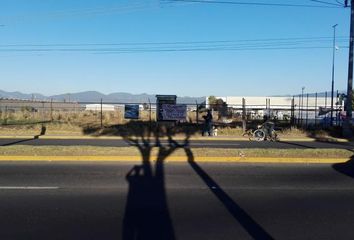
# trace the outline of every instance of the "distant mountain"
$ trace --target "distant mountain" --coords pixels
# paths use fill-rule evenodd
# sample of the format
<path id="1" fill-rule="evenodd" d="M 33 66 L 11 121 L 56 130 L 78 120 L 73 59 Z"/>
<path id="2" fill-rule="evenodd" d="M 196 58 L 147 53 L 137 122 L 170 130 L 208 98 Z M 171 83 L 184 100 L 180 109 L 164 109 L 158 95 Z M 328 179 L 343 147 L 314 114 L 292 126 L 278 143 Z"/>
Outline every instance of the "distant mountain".
<path id="1" fill-rule="evenodd" d="M 106 99 L 106 95 L 96 91 L 84 91 L 86 92 L 73 93 L 69 93 L 57 95 L 49 96 L 49 98 L 54 100 L 57 101 L 64 101 L 73 102 L 71 101 L 80 102 L 99 102 L 102 98 L 104 101 L 108 101 Z"/>
<path id="2" fill-rule="evenodd" d="M 36 99 L 45 99 L 48 98 L 43 95 L 38 93 L 26 94 L 19 92 L 8 92 L 1 90 L 0 91 L 0 98 L 18 99 L 25 99 L 29 100 Z"/>
<path id="3" fill-rule="evenodd" d="M 75 93 L 69 93 L 57 95 L 49 96 L 45 96 L 41 94 L 36 93 L 30 94 L 25 94 L 18 92 L 8 92 L 0 90 L 0 98 L 16 99 L 33 100 L 31 99 L 40 100 L 48 100 L 52 99 L 56 101 L 77 102 L 100 102 L 102 98 L 103 102 L 128 103 L 148 103 L 150 99 L 151 103 L 155 103 L 156 99 L 155 95 L 147 94 L 146 93 L 140 94 L 133 94 L 121 92 L 113 93 L 105 95 L 105 94 L 95 91 L 87 91 Z M 193 104 L 197 102 L 201 103 L 205 101 L 205 97 L 178 97 L 177 100 L 178 103 L 186 103 Z"/>

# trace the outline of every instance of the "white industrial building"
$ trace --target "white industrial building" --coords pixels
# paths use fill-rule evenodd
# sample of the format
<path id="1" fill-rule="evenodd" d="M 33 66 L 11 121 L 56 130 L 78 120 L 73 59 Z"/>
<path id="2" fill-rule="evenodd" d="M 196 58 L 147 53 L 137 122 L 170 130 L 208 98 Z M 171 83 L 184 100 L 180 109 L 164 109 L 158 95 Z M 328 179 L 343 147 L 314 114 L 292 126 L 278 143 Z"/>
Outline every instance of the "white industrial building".
<path id="1" fill-rule="evenodd" d="M 330 96 L 326 98 L 327 97 L 307 97 L 307 95 L 299 96 L 300 95 L 293 97 L 270 97 L 264 96 L 260 97 L 238 96 L 216 97 L 218 99 L 222 99 L 226 103 L 229 108 L 233 109 L 237 112 L 241 113 L 243 105 L 243 98 L 245 101 L 245 107 L 246 111 L 254 116 L 259 118 L 265 115 L 271 115 L 276 116 L 280 119 L 282 119 L 284 115 L 291 116 L 292 105 L 294 110 L 294 117 L 299 118 L 305 118 L 306 115 L 309 119 L 313 119 L 319 116 L 320 108 L 325 109 L 330 109 L 331 105 L 331 100 Z M 342 108 L 342 103 L 335 97 L 333 101 L 334 109 Z M 210 106 L 209 101 L 207 96 L 206 101 L 206 107 L 209 108 Z"/>
<path id="2" fill-rule="evenodd" d="M 292 105 L 292 101 L 293 97 L 269 97 L 265 96 L 259 97 L 251 97 L 243 96 L 238 97 L 234 96 L 229 96 L 225 97 L 215 97 L 221 99 L 230 107 L 242 107 L 243 100 L 245 98 L 246 108 L 267 108 L 265 107 L 272 109 L 290 109 Z M 304 97 L 295 96 L 294 101 L 295 107 L 302 106 L 305 108 L 308 106 L 312 108 L 316 106 L 317 107 L 321 106 L 322 107 L 330 107 L 331 103 L 331 97 L 324 98 L 326 97 L 317 97 L 317 101 L 315 97 L 310 97 L 302 96 Z M 338 102 L 337 98 L 334 98 L 334 106 Z M 209 107 L 208 96 L 206 99 L 207 107 Z"/>
<path id="3" fill-rule="evenodd" d="M 85 110 L 88 111 L 101 111 L 101 105 L 102 107 L 102 111 L 115 111 L 116 109 L 114 105 L 102 104 L 103 105 L 99 104 L 88 104 L 85 106 Z"/>
<path id="4" fill-rule="evenodd" d="M 107 104 L 102 104 L 102 111 L 116 111 L 121 110 L 119 111 L 124 111 L 125 107 L 125 104 L 117 104 L 113 105 Z M 85 106 L 85 110 L 90 111 L 101 111 L 101 104 L 88 104 Z M 139 110 L 144 110 L 144 106 L 141 104 L 139 104 Z M 153 109 L 153 106 L 152 107 Z"/>

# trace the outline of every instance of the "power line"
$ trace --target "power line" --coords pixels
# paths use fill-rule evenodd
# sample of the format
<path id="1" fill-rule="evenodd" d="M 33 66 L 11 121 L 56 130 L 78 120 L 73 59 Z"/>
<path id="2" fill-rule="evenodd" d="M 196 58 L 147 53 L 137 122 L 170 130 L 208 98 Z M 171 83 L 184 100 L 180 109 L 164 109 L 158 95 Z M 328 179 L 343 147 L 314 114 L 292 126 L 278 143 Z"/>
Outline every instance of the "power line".
<path id="1" fill-rule="evenodd" d="M 35 44 L 6 44 L 0 45 L 0 53 L 48 53 L 57 52 L 70 53 L 68 52 L 77 53 L 81 52 L 90 53 L 98 53 L 102 54 L 113 53 L 124 53 L 177 52 L 208 51 L 235 51 L 258 50 L 284 50 L 307 49 L 321 49 L 330 48 L 332 41 L 332 37 L 294 37 L 292 38 L 275 38 L 253 39 L 223 40 L 195 41 L 154 42 L 98 43 L 69 43 Z M 344 36 L 340 36 L 338 39 L 338 43 L 344 44 L 348 41 L 348 37 Z"/>
<path id="2" fill-rule="evenodd" d="M 15 52 L 27 52 L 31 53 L 36 52 L 77 52 L 100 53 L 106 54 L 109 53 L 134 53 L 165 52 L 181 52 L 204 51 L 239 51 L 262 50 L 289 50 L 312 49 L 331 49 L 331 46 L 298 46 L 300 47 L 292 46 L 286 47 L 264 46 L 253 46 L 239 47 L 211 47 L 189 48 L 129 48 L 79 48 L 75 49 L 69 48 L 43 48 L 21 49 L 1 49 L 0 52 L 6 52 L 4 53 Z M 347 46 L 341 46 L 341 48 L 347 48 Z"/>
<path id="3" fill-rule="evenodd" d="M 134 12 L 148 9 L 159 8 L 160 5 L 158 0 L 154 0 L 146 1 L 136 0 L 125 4 L 121 4 L 104 7 L 89 8 L 79 9 L 73 9 L 59 10 L 57 11 L 32 14 L 5 16 L 4 15 L 0 17 L 0 20 L 7 23 L 12 21 L 17 22 L 32 20 L 50 18 L 58 18 L 88 16 L 95 16 L 111 14 L 121 14 Z"/>
<path id="4" fill-rule="evenodd" d="M 267 43 L 276 44 L 288 44 L 318 42 L 331 42 L 333 37 L 297 37 L 295 38 L 276 38 L 254 39 L 249 39 L 227 40 L 221 40 L 199 41 L 185 41 L 163 42 L 133 42 L 111 43 L 65 43 L 43 44 L 1 44 L 0 48 L 13 47 L 69 47 L 92 46 L 137 46 L 142 45 L 140 46 L 148 45 L 146 46 L 171 45 L 193 45 L 197 44 L 201 45 L 212 44 L 254 44 L 263 44 Z M 347 41 L 350 37 L 341 36 L 337 37 L 338 41 Z"/>
<path id="5" fill-rule="evenodd" d="M 112 54 L 133 53 L 141 53 L 168 52 L 194 52 L 215 51 L 256 51 L 277 50 L 299 50 L 320 49 L 331 49 L 331 47 L 325 47 L 311 46 L 309 47 L 274 47 L 254 48 L 203 48 L 194 49 L 196 48 L 176 49 L 169 49 L 149 50 L 145 50 L 125 51 L 116 51 L 100 52 L 95 53 L 97 54 Z M 346 46 L 341 46 L 341 48 L 349 48 Z"/>
<path id="6" fill-rule="evenodd" d="M 337 3 L 330 2 L 318 0 L 308 0 L 312 2 L 321 3 L 327 5 L 335 6 L 344 7 L 344 4 L 342 4 L 337 1 L 336 1 Z"/>
<path id="7" fill-rule="evenodd" d="M 164 0 L 167 2 L 186 2 L 195 3 L 214 4 L 223 4 L 240 5 L 259 6 L 264 6 L 283 7 L 296 7 L 315 8 L 341 8 L 338 6 L 327 6 L 319 5 L 299 4 L 294 4 L 278 3 L 274 3 L 254 2 L 249 2 L 233 1 L 229 1 L 211 0 Z"/>

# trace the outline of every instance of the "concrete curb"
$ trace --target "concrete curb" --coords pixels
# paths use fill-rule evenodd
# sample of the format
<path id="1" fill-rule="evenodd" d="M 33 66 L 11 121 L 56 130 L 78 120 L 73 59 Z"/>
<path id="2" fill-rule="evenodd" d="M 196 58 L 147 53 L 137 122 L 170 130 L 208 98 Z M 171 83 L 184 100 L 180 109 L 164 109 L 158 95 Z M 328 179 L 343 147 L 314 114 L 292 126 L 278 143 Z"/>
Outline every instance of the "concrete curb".
<path id="1" fill-rule="evenodd" d="M 193 159 L 197 162 L 232 163 L 280 163 L 289 164 L 294 163 L 317 164 L 330 164 L 347 162 L 350 159 L 346 158 L 273 158 L 251 157 L 203 157 L 197 156 Z M 77 161 L 110 162 L 114 161 L 119 162 L 141 162 L 141 156 L 0 156 L 0 161 L 53 161 L 51 162 L 60 161 Z M 170 162 L 187 162 L 187 156 L 170 156 L 163 161 Z M 152 156 L 151 159 L 152 161 L 156 161 L 156 156 Z"/>

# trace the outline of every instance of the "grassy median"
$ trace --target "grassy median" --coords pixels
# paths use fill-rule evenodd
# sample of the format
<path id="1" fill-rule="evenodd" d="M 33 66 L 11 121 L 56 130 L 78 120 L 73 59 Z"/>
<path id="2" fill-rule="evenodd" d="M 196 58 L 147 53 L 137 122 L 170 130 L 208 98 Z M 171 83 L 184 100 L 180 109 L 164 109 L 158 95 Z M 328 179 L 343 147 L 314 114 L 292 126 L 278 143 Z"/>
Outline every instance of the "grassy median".
<path id="1" fill-rule="evenodd" d="M 353 152 L 343 149 L 221 149 L 199 148 L 191 149 L 195 157 L 238 157 L 281 158 L 348 158 L 352 157 Z M 139 151 L 136 147 L 105 147 L 83 146 L 35 146 L 18 145 L 14 146 L 4 146 L 0 148 L 0 155 L 5 156 L 139 156 L 141 155 Z M 184 149 L 176 149 L 171 156 L 186 156 Z M 151 154 L 152 156 L 156 156 L 159 150 L 158 148 L 153 148 Z"/>

